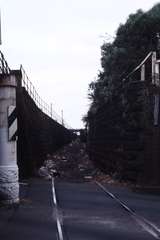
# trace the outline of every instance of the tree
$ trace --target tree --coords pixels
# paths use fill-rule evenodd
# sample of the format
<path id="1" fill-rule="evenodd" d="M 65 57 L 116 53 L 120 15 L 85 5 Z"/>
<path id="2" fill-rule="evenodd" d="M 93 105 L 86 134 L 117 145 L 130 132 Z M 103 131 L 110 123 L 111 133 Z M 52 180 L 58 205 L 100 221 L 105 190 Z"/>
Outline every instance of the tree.
<path id="1" fill-rule="evenodd" d="M 130 14 L 126 22 L 118 27 L 115 40 L 111 43 L 105 42 L 101 47 L 101 61 L 102 71 L 98 75 L 96 81 L 92 82 L 89 86 L 89 96 L 91 103 L 89 111 L 92 111 L 93 108 L 95 112 L 100 108 L 108 101 L 114 96 L 117 87 L 121 82 L 124 77 L 141 62 L 148 53 L 156 48 L 156 33 L 160 31 L 160 4 L 156 4 L 152 9 L 147 12 L 143 12 L 142 10 L 138 10 L 135 14 Z"/>

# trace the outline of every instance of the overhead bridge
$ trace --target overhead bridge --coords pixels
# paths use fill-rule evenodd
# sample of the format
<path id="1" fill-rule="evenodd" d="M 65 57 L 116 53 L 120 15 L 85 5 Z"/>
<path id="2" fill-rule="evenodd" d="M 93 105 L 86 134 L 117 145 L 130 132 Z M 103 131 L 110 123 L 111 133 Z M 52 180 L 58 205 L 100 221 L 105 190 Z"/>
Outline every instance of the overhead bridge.
<path id="1" fill-rule="evenodd" d="M 78 136 L 82 142 L 86 142 L 87 140 L 87 132 L 85 128 L 80 128 L 82 129 L 69 129 L 70 132 L 74 135 Z"/>

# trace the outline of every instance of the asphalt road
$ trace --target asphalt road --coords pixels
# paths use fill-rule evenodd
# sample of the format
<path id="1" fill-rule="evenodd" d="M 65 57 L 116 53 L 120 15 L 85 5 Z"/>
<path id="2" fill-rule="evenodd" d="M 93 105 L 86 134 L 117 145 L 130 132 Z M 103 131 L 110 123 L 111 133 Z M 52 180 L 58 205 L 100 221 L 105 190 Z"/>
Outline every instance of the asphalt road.
<path id="1" fill-rule="evenodd" d="M 155 223 L 159 228 L 160 230 L 160 195 L 147 194 L 137 193 L 123 187 L 106 186 L 108 187 L 106 188 L 118 197 L 132 209 L 134 209 L 136 212 L 150 221 Z"/>
<path id="2" fill-rule="evenodd" d="M 59 214 L 63 223 L 62 227 L 64 238 L 64 240 L 144 240 L 152 240 L 156 239 L 134 220 L 127 211 L 120 207 L 118 203 L 104 193 L 96 184 L 88 183 L 69 183 L 56 181 L 55 183 Z M 53 240 L 57 239 L 57 225 L 56 221 L 57 217 L 53 200 L 52 185 L 50 181 L 32 180 L 27 187 L 22 186 L 22 201 L 19 207 L 14 209 L 0 209 L 0 240 L 15 240 L 19 239 L 26 240 Z M 156 216 L 155 219 L 158 219 L 158 198 L 148 196 L 148 198 L 143 196 L 139 197 L 133 194 L 116 187 L 109 189 L 124 199 L 142 213 L 147 212 L 148 202 L 152 205 L 156 202 L 156 207 L 151 209 L 153 210 L 151 215 Z"/>
<path id="3" fill-rule="evenodd" d="M 32 180 L 28 187 L 22 194 L 22 201 L 19 208 L 11 209 L 1 209 L 0 212 L 0 240 L 57 240 L 56 235 L 57 231 L 56 227 L 56 223 L 53 218 L 53 209 L 52 196 L 51 183 L 46 181 Z M 4 216 L 1 218 L 1 214 Z"/>
<path id="4" fill-rule="evenodd" d="M 105 195 L 96 184 L 84 183 L 80 184 L 66 183 L 60 183 L 60 182 L 56 184 L 57 196 L 61 213 L 63 217 L 63 228 L 65 233 L 66 239 L 73 240 L 107 240 L 105 239 L 114 240 L 151 240 L 155 238 L 147 232 L 131 217 L 129 213 L 119 206 L 119 204 L 114 201 L 110 197 Z"/>

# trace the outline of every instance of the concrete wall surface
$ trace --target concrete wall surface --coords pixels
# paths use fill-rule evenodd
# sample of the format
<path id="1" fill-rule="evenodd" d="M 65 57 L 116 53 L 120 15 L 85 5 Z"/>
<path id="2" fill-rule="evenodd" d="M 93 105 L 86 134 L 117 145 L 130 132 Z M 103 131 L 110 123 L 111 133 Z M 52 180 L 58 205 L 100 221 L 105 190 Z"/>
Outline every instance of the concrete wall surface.
<path id="1" fill-rule="evenodd" d="M 46 158 L 46 154 L 51 154 L 64 145 L 70 142 L 72 139 L 73 134 L 63 126 L 58 123 L 49 117 L 40 110 L 29 95 L 27 91 L 22 86 L 17 89 L 17 105 L 18 127 L 18 140 L 17 144 L 18 164 L 19 168 L 20 178 L 25 178 L 36 174 L 37 169 L 41 166 Z"/>

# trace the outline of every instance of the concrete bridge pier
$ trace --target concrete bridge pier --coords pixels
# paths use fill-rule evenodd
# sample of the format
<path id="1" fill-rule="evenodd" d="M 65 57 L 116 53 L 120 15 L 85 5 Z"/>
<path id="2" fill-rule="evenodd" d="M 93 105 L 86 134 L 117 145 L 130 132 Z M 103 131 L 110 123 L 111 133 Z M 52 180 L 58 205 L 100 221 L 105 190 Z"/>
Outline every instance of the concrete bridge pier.
<path id="1" fill-rule="evenodd" d="M 19 191 L 18 174 L 17 157 L 16 134 L 17 129 L 16 106 L 16 89 L 17 83 L 15 74 L 1 74 L 0 77 L 0 203 L 8 204 L 17 203 L 19 202 Z"/>

